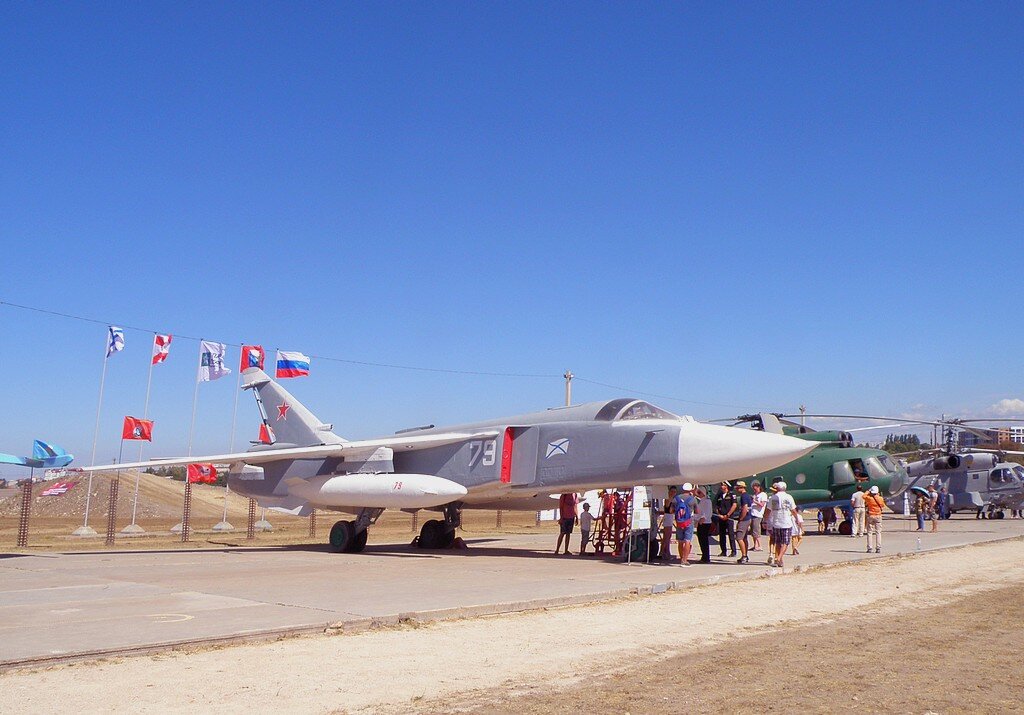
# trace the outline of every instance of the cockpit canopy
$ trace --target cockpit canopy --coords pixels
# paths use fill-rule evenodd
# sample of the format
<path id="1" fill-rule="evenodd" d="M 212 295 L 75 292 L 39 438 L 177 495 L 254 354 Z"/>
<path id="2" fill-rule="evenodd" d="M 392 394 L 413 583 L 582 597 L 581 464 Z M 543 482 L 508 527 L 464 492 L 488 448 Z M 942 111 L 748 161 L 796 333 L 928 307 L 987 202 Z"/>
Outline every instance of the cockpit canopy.
<path id="1" fill-rule="evenodd" d="M 676 415 L 668 412 L 645 401 L 627 398 L 620 398 L 609 402 L 603 406 L 596 416 L 595 420 L 602 421 L 636 420 L 649 419 L 681 419 Z"/>

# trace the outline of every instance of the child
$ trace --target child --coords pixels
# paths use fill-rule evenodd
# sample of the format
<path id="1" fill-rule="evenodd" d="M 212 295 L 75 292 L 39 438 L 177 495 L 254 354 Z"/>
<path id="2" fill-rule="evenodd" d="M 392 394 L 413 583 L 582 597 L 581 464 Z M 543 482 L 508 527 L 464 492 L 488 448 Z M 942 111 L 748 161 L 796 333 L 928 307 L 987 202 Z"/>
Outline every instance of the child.
<path id="1" fill-rule="evenodd" d="M 591 526 L 594 518 L 590 511 L 590 505 L 586 501 L 583 505 L 583 511 L 579 517 L 579 523 L 582 534 L 580 556 L 586 554 L 586 546 L 590 539 Z"/>
<path id="2" fill-rule="evenodd" d="M 823 509 L 817 509 L 817 515 L 818 533 L 820 534 L 825 532 L 825 528 L 824 513 Z"/>
<path id="3" fill-rule="evenodd" d="M 797 512 L 792 529 L 791 541 L 792 555 L 799 555 L 798 547 L 802 540 L 804 525 L 804 521 L 801 510 Z"/>

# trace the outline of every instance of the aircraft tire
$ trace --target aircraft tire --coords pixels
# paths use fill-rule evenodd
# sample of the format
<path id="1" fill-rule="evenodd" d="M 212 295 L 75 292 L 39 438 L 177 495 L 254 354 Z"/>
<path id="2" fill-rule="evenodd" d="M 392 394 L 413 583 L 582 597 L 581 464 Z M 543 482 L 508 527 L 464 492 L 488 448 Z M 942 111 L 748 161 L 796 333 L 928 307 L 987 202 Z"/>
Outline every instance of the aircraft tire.
<path id="1" fill-rule="evenodd" d="M 446 531 L 444 521 L 434 519 L 426 521 L 422 526 L 418 542 L 418 547 L 424 549 L 434 549 L 443 548 Z"/>
<path id="2" fill-rule="evenodd" d="M 1005 513 L 1001 510 L 999 510 L 993 513 L 996 519 L 1004 519 L 1005 517 Z"/>
<path id="3" fill-rule="evenodd" d="M 845 536 L 850 536 L 852 533 L 852 526 L 851 522 L 844 521 L 839 524 L 838 529 L 838 534 Z"/>
<path id="4" fill-rule="evenodd" d="M 353 523 L 349 521 L 338 521 L 332 526 L 329 537 L 329 543 L 333 551 L 339 553 L 348 551 L 354 539 Z"/>
<path id="5" fill-rule="evenodd" d="M 359 553 L 363 551 L 367 543 L 368 535 L 368 529 L 364 529 L 354 535 L 349 544 L 345 549 L 345 553 Z M 352 525 L 354 532 L 354 522 L 347 522 Z"/>
<path id="6" fill-rule="evenodd" d="M 442 523 L 442 532 L 440 548 L 450 548 L 454 543 L 456 536 L 456 532 L 454 528 L 448 529 L 446 524 Z"/>

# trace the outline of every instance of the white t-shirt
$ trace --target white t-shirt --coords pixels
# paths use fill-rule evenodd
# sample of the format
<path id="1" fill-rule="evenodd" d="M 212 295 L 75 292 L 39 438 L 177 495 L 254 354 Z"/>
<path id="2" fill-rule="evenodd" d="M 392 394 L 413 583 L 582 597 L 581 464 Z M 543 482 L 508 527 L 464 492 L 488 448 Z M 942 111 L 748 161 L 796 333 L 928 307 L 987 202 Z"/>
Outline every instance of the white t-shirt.
<path id="1" fill-rule="evenodd" d="M 754 518 L 763 518 L 768 499 L 768 495 L 764 492 L 760 492 L 754 496 L 754 502 L 751 508 L 751 513 Z"/>
<path id="2" fill-rule="evenodd" d="M 794 523 L 792 527 L 792 536 L 800 536 L 804 534 L 803 530 L 804 524 L 803 517 L 798 510 Z"/>
<path id="3" fill-rule="evenodd" d="M 710 524 L 712 521 L 712 500 L 707 497 L 699 498 L 696 510 L 699 524 Z"/>
<path id="4" fill-rule="evenodd" d="M 780 492 L 774 495 L 769 499 L 768 504 L 771 514 L 771 528 L 784 529 L 793 527 L 793 519 L 792 510 L 796 508 L 794 499 L 788 493 Z"/>
<path id="5" fill-rule="evenodd" d="M 864 495 L 862 492 L 858 491 L 853 493 L 851 497 L 851 502 L 852 508 L 856 509 L 860 508 L 861 509 L 865 508 Z"/>
<path id="6" fill-rule="evenodd" d="M 582 531 L 590 531 L 594 517 L 589 511 L 582 511 L 579 516 L 579 524 Z"/>

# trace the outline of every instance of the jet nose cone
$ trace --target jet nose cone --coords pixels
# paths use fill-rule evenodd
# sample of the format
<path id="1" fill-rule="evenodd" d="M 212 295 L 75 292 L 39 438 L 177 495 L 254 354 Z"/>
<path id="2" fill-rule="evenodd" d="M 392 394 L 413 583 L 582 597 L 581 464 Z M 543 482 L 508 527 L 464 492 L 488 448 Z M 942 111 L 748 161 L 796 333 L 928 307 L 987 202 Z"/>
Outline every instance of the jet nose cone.
<path id="1" fill-rule="evenodd" d="M 709 483 L 752 475 L 784 465 L 812 451 L 818 444 L 792 437 L 752 430 L 699 423 L 689 423 L 680 428 L 679 449 L 679 463 L 682 476 L 693 482 Z"/>

